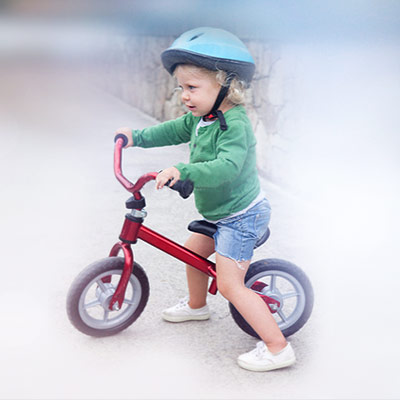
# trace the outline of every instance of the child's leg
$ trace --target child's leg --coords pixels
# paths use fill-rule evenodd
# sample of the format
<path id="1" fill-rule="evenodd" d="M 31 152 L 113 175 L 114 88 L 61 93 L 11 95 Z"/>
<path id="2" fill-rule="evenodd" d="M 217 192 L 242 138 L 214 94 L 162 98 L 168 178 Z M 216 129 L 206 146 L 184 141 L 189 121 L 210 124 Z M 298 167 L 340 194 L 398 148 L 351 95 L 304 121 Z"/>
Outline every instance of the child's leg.
<path id="1" fill-rule="evenodd" d="M 249 289 L 244 284 L 244 278 L 251 261 L 240 262 L 240 268 L 236 261 L 222 256 L 216 253 L 217 282 L 218 288 L 222 295 L 235 306 L 235 307 L 262 339 L 272 353 L 276 353 L 283 349 L 287 343 L 276 322 L 265 303 L 256 293 Z"/>
<path id="2" fill-rule="evenodd" d="M 208 286 L 208 276 L 196 269 L 188 265 L 187 264 L 186 270 L 189 293 L 189 306 L 193 309 L 201 308 L 206 305 L 206 301 Z M 201 234 L 193 233 L 185 243 L 185 247 L 206 258 L 213 254 L 215 250 L 214 240 L 211 238 Z"/>

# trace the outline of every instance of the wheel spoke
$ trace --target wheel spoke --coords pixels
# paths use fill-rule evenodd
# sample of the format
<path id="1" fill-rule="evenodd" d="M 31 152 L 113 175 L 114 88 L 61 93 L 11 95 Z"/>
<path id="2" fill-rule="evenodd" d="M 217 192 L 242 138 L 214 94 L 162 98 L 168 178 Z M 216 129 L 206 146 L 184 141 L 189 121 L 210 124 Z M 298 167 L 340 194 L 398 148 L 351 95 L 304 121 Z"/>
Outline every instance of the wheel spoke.
<path id="1" fill-rule="evenodd" d="M 290 292 L 283 294 L 282 297 L 284 300 L 292 297 L 300 296 L 300 294 L 296 292 Z"/>
<path id="2" fill-rule="evenodd" d="M 106 322 L 108 321 L 109 311 L 110 310 L 105 309 L 104 312 L 103 321 Z"/>
<path id="3" fill-rule="evenodd" d="M 97 299 L 95 300 L 94 300 L 84 305 L 84 309 L 86 309 L 94 307 L 98 305 L 101 305 L 101 302 Z"/>
<path id="4" fill-rule="evenodd" d="M 129 299 L 125 299 L 124 298 L 123 303 L 131 305 L 135 304 L 134 303 L 134 301 Z"/>
<path id="5" fill-rule="evenodd" d="M 283 322 L 286 322 L 286 317 L 284 313 L 283 314 L 282 310 L 278 310 L 280 311 L 277 311 L 277 313 Z"/>
<path id="6" fill-rule="evenodd" d="M 272 275 L 271 278 L 270 287 L 270 291 L 273 292 L 276 290 L 276 275 Z"/>
<path id="7" fill-rule="evenodd" d="M 105 292 L 107 289 L 104 283 L 101 279 L 97 280 L 96 282 L 100 288 L 102 292 Z"/>

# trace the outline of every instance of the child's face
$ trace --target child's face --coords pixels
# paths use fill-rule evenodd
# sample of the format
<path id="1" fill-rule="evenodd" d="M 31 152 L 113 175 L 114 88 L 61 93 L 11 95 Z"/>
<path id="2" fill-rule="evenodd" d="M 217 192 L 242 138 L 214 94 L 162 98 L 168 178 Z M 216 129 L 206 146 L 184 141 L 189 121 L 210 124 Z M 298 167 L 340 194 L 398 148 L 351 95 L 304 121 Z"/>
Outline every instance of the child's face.
<path id="1" fill-rule="evenodd" d="M 203 116 L 208 114 L 211 110 L 216 100 L 218 94 L 221 87 L 214 76 L 192 65 L 179 65 L 174 72 L 182 92 L 182 101 L 189 110 L 195 116 Z"/>

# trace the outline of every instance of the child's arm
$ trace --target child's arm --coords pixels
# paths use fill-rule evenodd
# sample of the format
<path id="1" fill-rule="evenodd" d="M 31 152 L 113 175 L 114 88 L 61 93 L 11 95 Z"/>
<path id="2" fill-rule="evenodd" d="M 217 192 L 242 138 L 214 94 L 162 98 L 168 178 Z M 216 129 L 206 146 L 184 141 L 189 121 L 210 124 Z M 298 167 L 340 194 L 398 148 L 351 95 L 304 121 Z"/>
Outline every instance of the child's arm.
<path id="1" fill-rule="evenodd" d="M 182 117 L 140 130 L 134 130 L 131 132 L 133 140 L 135 146 L 146 148 L 172 145 L 176 145 L 189 142 L 191 137 L 192 128 L 195 123 L 191 114 L 192 113 L 183 115 Z"/>
<path id="2" fill-rule="evenodd" d="M 127 127 L 123 127 L 118 129 L 114 134 L 122 133 L 128 137 L 128 143 L 124 148 L 135 146 L 146 148 L 180 144 L 189 142 L 190 140 L 193 124 L 197 123 L 191 113 L 188 113 L 179 118 L 146 128 L 142 130 L 133 130 Z"/>

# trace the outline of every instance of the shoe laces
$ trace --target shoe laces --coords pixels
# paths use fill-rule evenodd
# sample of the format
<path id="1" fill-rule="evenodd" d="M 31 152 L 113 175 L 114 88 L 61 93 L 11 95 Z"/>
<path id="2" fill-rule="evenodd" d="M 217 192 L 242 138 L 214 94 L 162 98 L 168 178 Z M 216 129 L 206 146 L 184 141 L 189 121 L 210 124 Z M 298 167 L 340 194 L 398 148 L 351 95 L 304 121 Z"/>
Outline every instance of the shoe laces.
<path id="1" fill-rule="evenodd" d="M 267 348 L 267 347 L 263 341 L 261 341 L 257 343 L 256 347 L 253 351 L 256 357 L 256 358 L 260 359 L 265 357 L 269 352 Z"/>
<path id="2" fill-rule="evenodd" d="M 181 308 L 185 308 L 188 304 L 189 300 L 189 297 L 185 297 L 185 298 L 180 299 L 177 305 L 176 304 L 176 308 L 181 309 Z"/>

